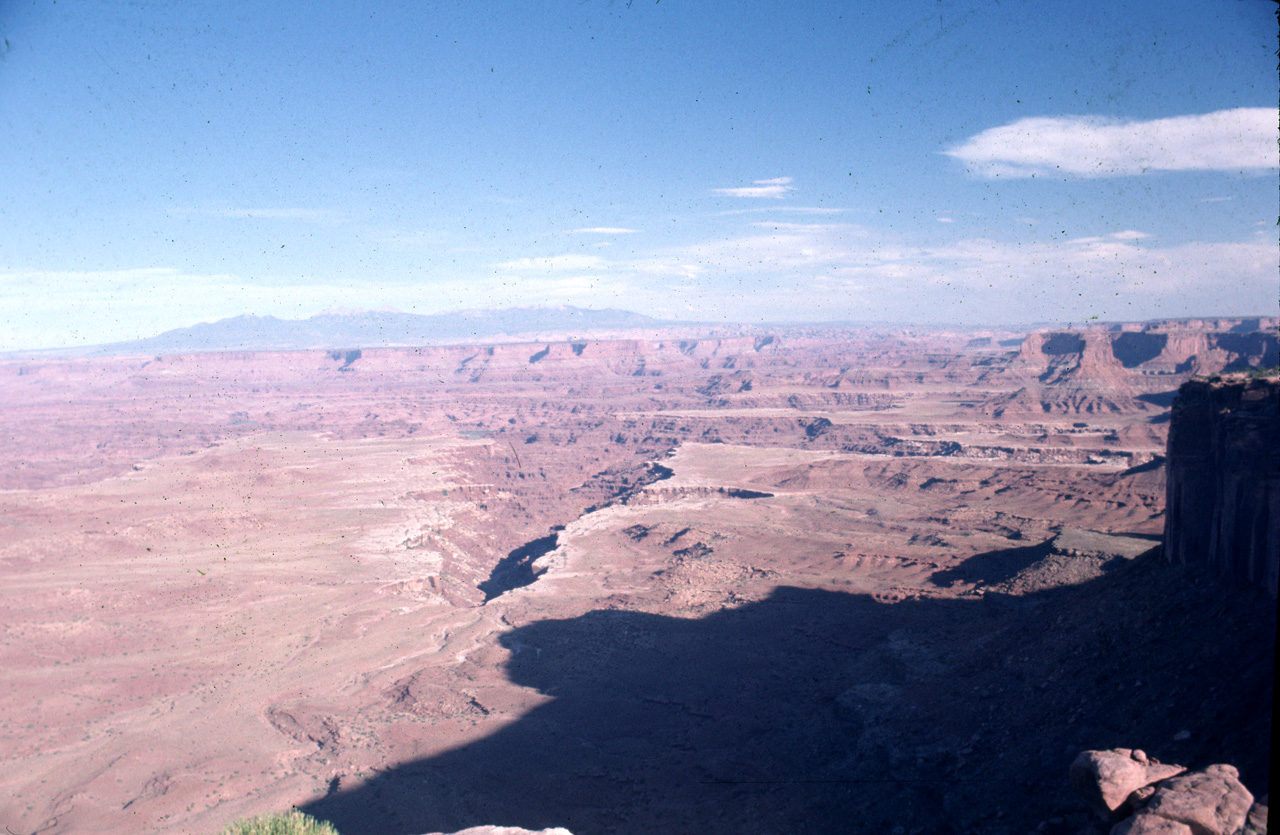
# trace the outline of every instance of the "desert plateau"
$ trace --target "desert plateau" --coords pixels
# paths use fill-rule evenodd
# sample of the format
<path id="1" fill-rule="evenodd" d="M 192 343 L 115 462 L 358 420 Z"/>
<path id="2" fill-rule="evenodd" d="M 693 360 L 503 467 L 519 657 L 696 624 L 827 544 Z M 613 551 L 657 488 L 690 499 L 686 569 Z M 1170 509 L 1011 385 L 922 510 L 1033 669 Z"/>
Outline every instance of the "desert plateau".
<path id="1" fill-rule="evenodd" d="M 1190 534 L 1177 561 L 1164 554 L 1171 407 L 1181 384 L 1278 365 L 1275 318 L 1154 321 L 1039 331 L 792 327 L 707 338 L 659 331 L 500 344 L 0 359 L 0 822 L 9 833 L 218 833 L 229 820 L 296 808 L 334 824 L 344 835 L 417 835 L 491 824 L 596 833 L 1104 833 L 1066 778 L 1082 749 L 1140 748 L 1191 768 L 1229 762 L 1256 798 L 1268 796 L 1275 628 L 1274 577 L 1235 583 L 1196 561 Z M 1274 543 L 1275 515 L 1258 534 Z"/>

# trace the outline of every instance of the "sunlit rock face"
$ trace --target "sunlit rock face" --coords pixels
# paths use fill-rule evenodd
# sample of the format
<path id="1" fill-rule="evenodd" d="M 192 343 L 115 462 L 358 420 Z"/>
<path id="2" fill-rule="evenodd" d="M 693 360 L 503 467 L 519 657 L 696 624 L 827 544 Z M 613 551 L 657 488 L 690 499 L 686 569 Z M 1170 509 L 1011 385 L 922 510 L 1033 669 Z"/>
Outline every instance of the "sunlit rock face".
<path id="1" fill-rule="evenodd" d="M 1175 562 L 1204 564 L 1217 574 L 1276 595 L 1280 561 L 1280 377 L 1249 378 L 1240 374 L 1214 380 L 1193 380 L 1183 385 L 1173 406 L 1169 439 L 1169 462 L 1165 546 L 1168 559 Z"/>
<path id="2" fill-rule="evenodd" d="M 1111 830 L 1111 835 L 1249 835 L 1266 831 L 1265 822 L 1268 810 L 1266 803 L 1255 803 L 1253 795 L 1240 781 L 1238 769 L 1229 764 L 1219 763 L 1191 772 L 1179 765 L 1162 763 L 1147 756 L 1142 750 L 1119 749 L 1082 752 L 1071 766 L 1070 777 L 1073 787 L 1103 821 L 1120 821 Z"/>

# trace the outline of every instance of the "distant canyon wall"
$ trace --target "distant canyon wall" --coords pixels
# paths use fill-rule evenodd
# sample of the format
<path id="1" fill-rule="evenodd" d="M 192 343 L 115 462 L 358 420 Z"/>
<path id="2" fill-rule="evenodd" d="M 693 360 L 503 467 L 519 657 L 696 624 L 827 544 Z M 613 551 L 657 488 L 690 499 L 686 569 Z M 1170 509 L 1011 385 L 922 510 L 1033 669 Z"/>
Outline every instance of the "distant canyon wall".
<path id="1" fill-rule="evenodd" d="M 1280 579 L 1280 375 L 1253 379 L 1245 375 L 1232 375 L 1218 379 L 1189 381 L 1182 386 L 1173 405 L 1169 432 L 1165 553 L 1170 562 L 1204 564 L 1215 574 L 1268 592 L 1274 599 Z"/>
<path id="2" fill-rule="evenodd" d="M 1142 411 L 1166 413 L 1179 384 L 1196 374 L 1203 375 L 1272 367 L 1280 363 L 1280 343 L 1276 331 L 1280 317 L 1157 321 L 1111 325 L 1095 325 L 1075 330 L 1030 332 L 1022 342 L 1011 371 L 1022 376 L 1024 386 L 1015 392 L 999 395 L 987 404 L 988 411 L 996 418 L 1042 413 L 1100 415 Z"/>
<path id="3" fill-rule="evenodd" d="M 1280 362 L 1280 343 L 1275 332 L 1280 319 L 1267 317 L 1250 319 L 1162 321 L 1068 331 L 1039 331 L 1028 334 L 1021 347 L 1019 359 L 1027 366 L 1039 369 L 1045 382 L 1060 379 L 1072 372 L 1083 371 L 1092 375 L 1130 371 L 1148 375 L 1203 374 L 1240 371 L 1253 367 L 1271 367 Z"/>

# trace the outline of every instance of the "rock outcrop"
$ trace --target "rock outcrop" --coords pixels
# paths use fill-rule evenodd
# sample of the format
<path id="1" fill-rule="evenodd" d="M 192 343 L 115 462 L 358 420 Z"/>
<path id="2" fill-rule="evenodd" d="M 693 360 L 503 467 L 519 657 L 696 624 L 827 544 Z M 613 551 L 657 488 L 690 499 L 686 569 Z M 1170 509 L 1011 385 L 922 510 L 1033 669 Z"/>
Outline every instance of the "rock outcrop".
<path id="1" fill-rule="evenodd" d="M 1160 763 L 1138 750 L 1113 749 L 1104 751 L 1083 751 L 1071 766 L 1070 777 L 1073 787 L 1104 821 L 1119 821 L 1111 830 L 1111 835 L 1233 835 L 1266 831 L 1267 805 L 1254 802 L 1254 797 L 1240 781 L 1237 769 L 1229 764 L 1215 764 L 1201 770 L 1189 772 L 1181 766 Z"/>
<path id="2" fill-rule="evenodd" d="M 1254 800 L 1250 792 L 1240 783 L 1238 771 L 1232 765 L 1214 764 L 1200 771 L 1180 775 L 1158 784 L 1150 798 L 1134 817 L 1139 818 L 1157 818 L 1185 825 L 1197 835 L 1234 835 L 1243 828 Z"/>
<path id="3" fill-rule="evenodd" d="M 1160 781 L 1183 773 L 1187 770 L 1181 766 L 1162 763 L 1147 756 L 1142 750 L 1115 749 L 1104 751 L 1083 751 L 1072 764 L 1069 773 L 1072 786 L 1102 818 L 1113 821 L 1122 819 L 1132 811 L 1138 798 L 1134 795 L 1144 788 Z"/>
<path id="4" fill-rule="evenodd" d="M 1258 377 L 1233 375 L 1207 380 L 1192 380 L 1182 386 L 1173 405 L 1168 446 L 1167 510 L 1165 532 L 1165 555 L 1173 563 L 1200 563 L 1222 577 L 1267 591 L 1274 599 L 1280 577 L 1280 376 Z"/>

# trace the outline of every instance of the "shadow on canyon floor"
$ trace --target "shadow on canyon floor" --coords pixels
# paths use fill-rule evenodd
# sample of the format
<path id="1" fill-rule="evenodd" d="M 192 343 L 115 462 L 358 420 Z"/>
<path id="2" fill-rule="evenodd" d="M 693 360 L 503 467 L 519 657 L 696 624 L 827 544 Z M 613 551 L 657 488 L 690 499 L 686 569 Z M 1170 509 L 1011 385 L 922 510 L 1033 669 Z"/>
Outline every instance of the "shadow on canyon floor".
<path id="1" fill-rule="evenodd" d="M 1190 766 L 1233 761 L 1256 794 L 1266 791 L 1275 626 L 1275 603 L 1244 591 L 1221 588 L 1191 568 L 1167 565 L 1150 553 L 1090 582 L 1018 598 L 998 596 L 880 602 L 868 595 L 781 587 L 764 600 L 690 620 L 612 609 L 572 619 L 539 621 L 502 636 L 511 681 L 555 697 L 488 738 L 435 757 L 403 764 L 308 804 L 303 811 L 333 822 L 344 835 L 407 835 L 487 824 L 569 828 L 577 835 L 601 833 L 696 833 L 891 832 L 1028 832 L 1049 817 L 1081 809 L 1066 785 L 1067 765 L 1081 748 L 1129 746 Z M 1071 820 L 1041 830 L 1066 832 Z"/>
<path id="2" fill-rule="evenodd" d="M 953 568 L 936 571 L 929 577 L 932 582 L 941 586 L 951 586 L 958 582 L 977 584 L 994 585 L 1011 580 L 1024 570 L 1050 554 L 1054 539 L 1050 538 L 1038 544 L 995 550 L 974 555 Z"/>

